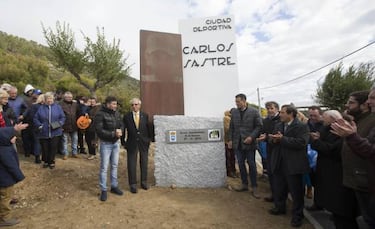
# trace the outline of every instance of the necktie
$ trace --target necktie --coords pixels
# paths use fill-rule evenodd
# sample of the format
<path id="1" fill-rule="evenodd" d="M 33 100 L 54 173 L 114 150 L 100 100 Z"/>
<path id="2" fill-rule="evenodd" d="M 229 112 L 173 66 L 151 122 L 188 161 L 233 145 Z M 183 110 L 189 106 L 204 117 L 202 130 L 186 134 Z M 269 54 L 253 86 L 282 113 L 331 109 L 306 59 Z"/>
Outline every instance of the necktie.
<path id="1" fill-rule="evenodd" d="M 139 112 L 135 113 L 135 123 L 137 130 L 139 127 L 139 113 L 137 113 Z"/>
<path id="2" fill-rule="evenodd" d="M 285 133 L 288 127 L 288 124 L 284 124 L 284 133 Z"/>

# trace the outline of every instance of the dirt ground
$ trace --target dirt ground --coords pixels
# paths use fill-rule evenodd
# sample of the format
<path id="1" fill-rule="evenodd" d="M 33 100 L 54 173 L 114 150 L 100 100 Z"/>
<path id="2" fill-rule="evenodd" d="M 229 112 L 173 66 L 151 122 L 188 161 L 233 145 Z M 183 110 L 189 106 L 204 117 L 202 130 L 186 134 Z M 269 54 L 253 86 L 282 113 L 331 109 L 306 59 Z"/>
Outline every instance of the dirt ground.
<path id="1" fill-rule="evenodd" d="M 260 199 L 254 199 L 249 192 L 239 193 L 231 190 L 240 184 L 240 178 L 228 178 L 227 187 L 214 189 L 168 188 L 155 186 L 153 155 L 151 151 L 149 162 L 149 181 L 151 188 L 147 191 L 139 189 L 137 194 L 131 194 L 127 183 L 126 160 L 125 150 L 121 151 L 118 175 L 120 188 L 125 191 L 123 196 L 117 196 L 109 193 L 107 202 L 101 202 L 98 198 L 99 194 L 98 177 L 100 159 L 87 160 L 87 155 L 80 154 L 81 158 L 70 158 L 65 161 L 57 156 L 55 169 L 43 168 L 33 162 L 33 157 L 27 158 L 20 154 L 21 167 L 26 176 L 25 180 L 15 186 L 15 196 L 20 200 L 13 208 L 12 214 L 21 220 L 20 224 L 11 228 L 106 228 L 167 228 L 284 228 L 290 228 L 291 213 L 289 208 L 287 216 L 271 216 L 266 211 L 273 206 Z M 267 196 L 269 191 L 267 181 L 259 181 L 259 190 L 262 196 Z M 302 229 L 309 229 L 314 227 L 305 220 Z"/>

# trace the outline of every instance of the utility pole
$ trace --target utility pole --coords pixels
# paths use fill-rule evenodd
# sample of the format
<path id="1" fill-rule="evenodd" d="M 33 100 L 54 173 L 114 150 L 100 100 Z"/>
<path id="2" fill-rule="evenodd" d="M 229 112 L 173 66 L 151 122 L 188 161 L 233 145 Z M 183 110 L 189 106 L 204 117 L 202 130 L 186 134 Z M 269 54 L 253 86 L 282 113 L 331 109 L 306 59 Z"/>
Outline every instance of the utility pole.
<path id="1" fill-rule="evenodd" d="M 258 86 L 257 90 L 258 104 L 258 111 L 260 116 L 262 116 L 261 111 L 260 95 L 260 91 Z"/>

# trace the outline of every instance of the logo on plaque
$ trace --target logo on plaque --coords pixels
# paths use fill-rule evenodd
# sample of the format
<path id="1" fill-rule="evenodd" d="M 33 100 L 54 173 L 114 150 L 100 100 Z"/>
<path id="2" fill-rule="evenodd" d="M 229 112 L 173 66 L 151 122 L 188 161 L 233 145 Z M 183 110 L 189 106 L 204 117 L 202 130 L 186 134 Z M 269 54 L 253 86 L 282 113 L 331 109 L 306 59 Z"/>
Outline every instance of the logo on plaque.
<path id="1" fill-rule="evenodd" d="M 208 140 L 211 141 L 219 141 L 220 139 L 220 129 L 211 129 L 213 130 L 208 130 Z"/>
<path id="2" fill-rule="evenodd" d="M 177 132 L 175 131 L 169 131 L 169 141 L 172 142 L 176 142 L 177 140 Z"/>

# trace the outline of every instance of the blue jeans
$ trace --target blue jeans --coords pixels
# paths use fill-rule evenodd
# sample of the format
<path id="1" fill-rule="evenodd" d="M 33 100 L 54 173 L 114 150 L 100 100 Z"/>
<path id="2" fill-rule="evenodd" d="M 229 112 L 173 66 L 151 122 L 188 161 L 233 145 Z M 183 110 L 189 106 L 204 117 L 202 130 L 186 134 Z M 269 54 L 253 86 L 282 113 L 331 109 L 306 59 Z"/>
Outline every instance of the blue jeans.
<path id="1" fill-rule="evenodd" d="M 309 173 L 305 173 L 304 175 L 303 173 L 303 184 L 307 186 L 308 187 L 312 187 L 311 179 L 310 178 Z"/>
<path id="2" fill-rule="evenodd" d="M 120 143 L 119 139 L 116 143 L 100 141 L 100 153 L 101 161 L 100 166 L 99 183 L 101 191 L 107 191 L 107 172 L 109 164 L 110 164 L 111 168 L 110 173 L 111 187 L 118 187 L 118 182 L 117 175 L 119 156 Z"/>
<path id="3" fill-rule="evenodd" d="M 78 154 L 77 153 L 78 135 L 77 131 L 73 132 L 69 132 L 71 133 L 64 132 L 62 138 L 62 151 L 64 155 L 68 155 L 68 139 L 70 136 L 71 140 L 71 145 L 72 155 Z"/>
<path id="4" fill-rule="evenodd" d="M 237 159 L 240 171 L 241 178 L 242 182 L 242 184 L 247 185 L 248 185 L 247 170 L 245 165 L 245 161 L 246 159 L 249 167 L 250 173 L 251 188 L 252 187 L 257 187 L 257 172 L 255 160 L 255 150 L 245 151 L 235 150 L 235 152 Z"/>

